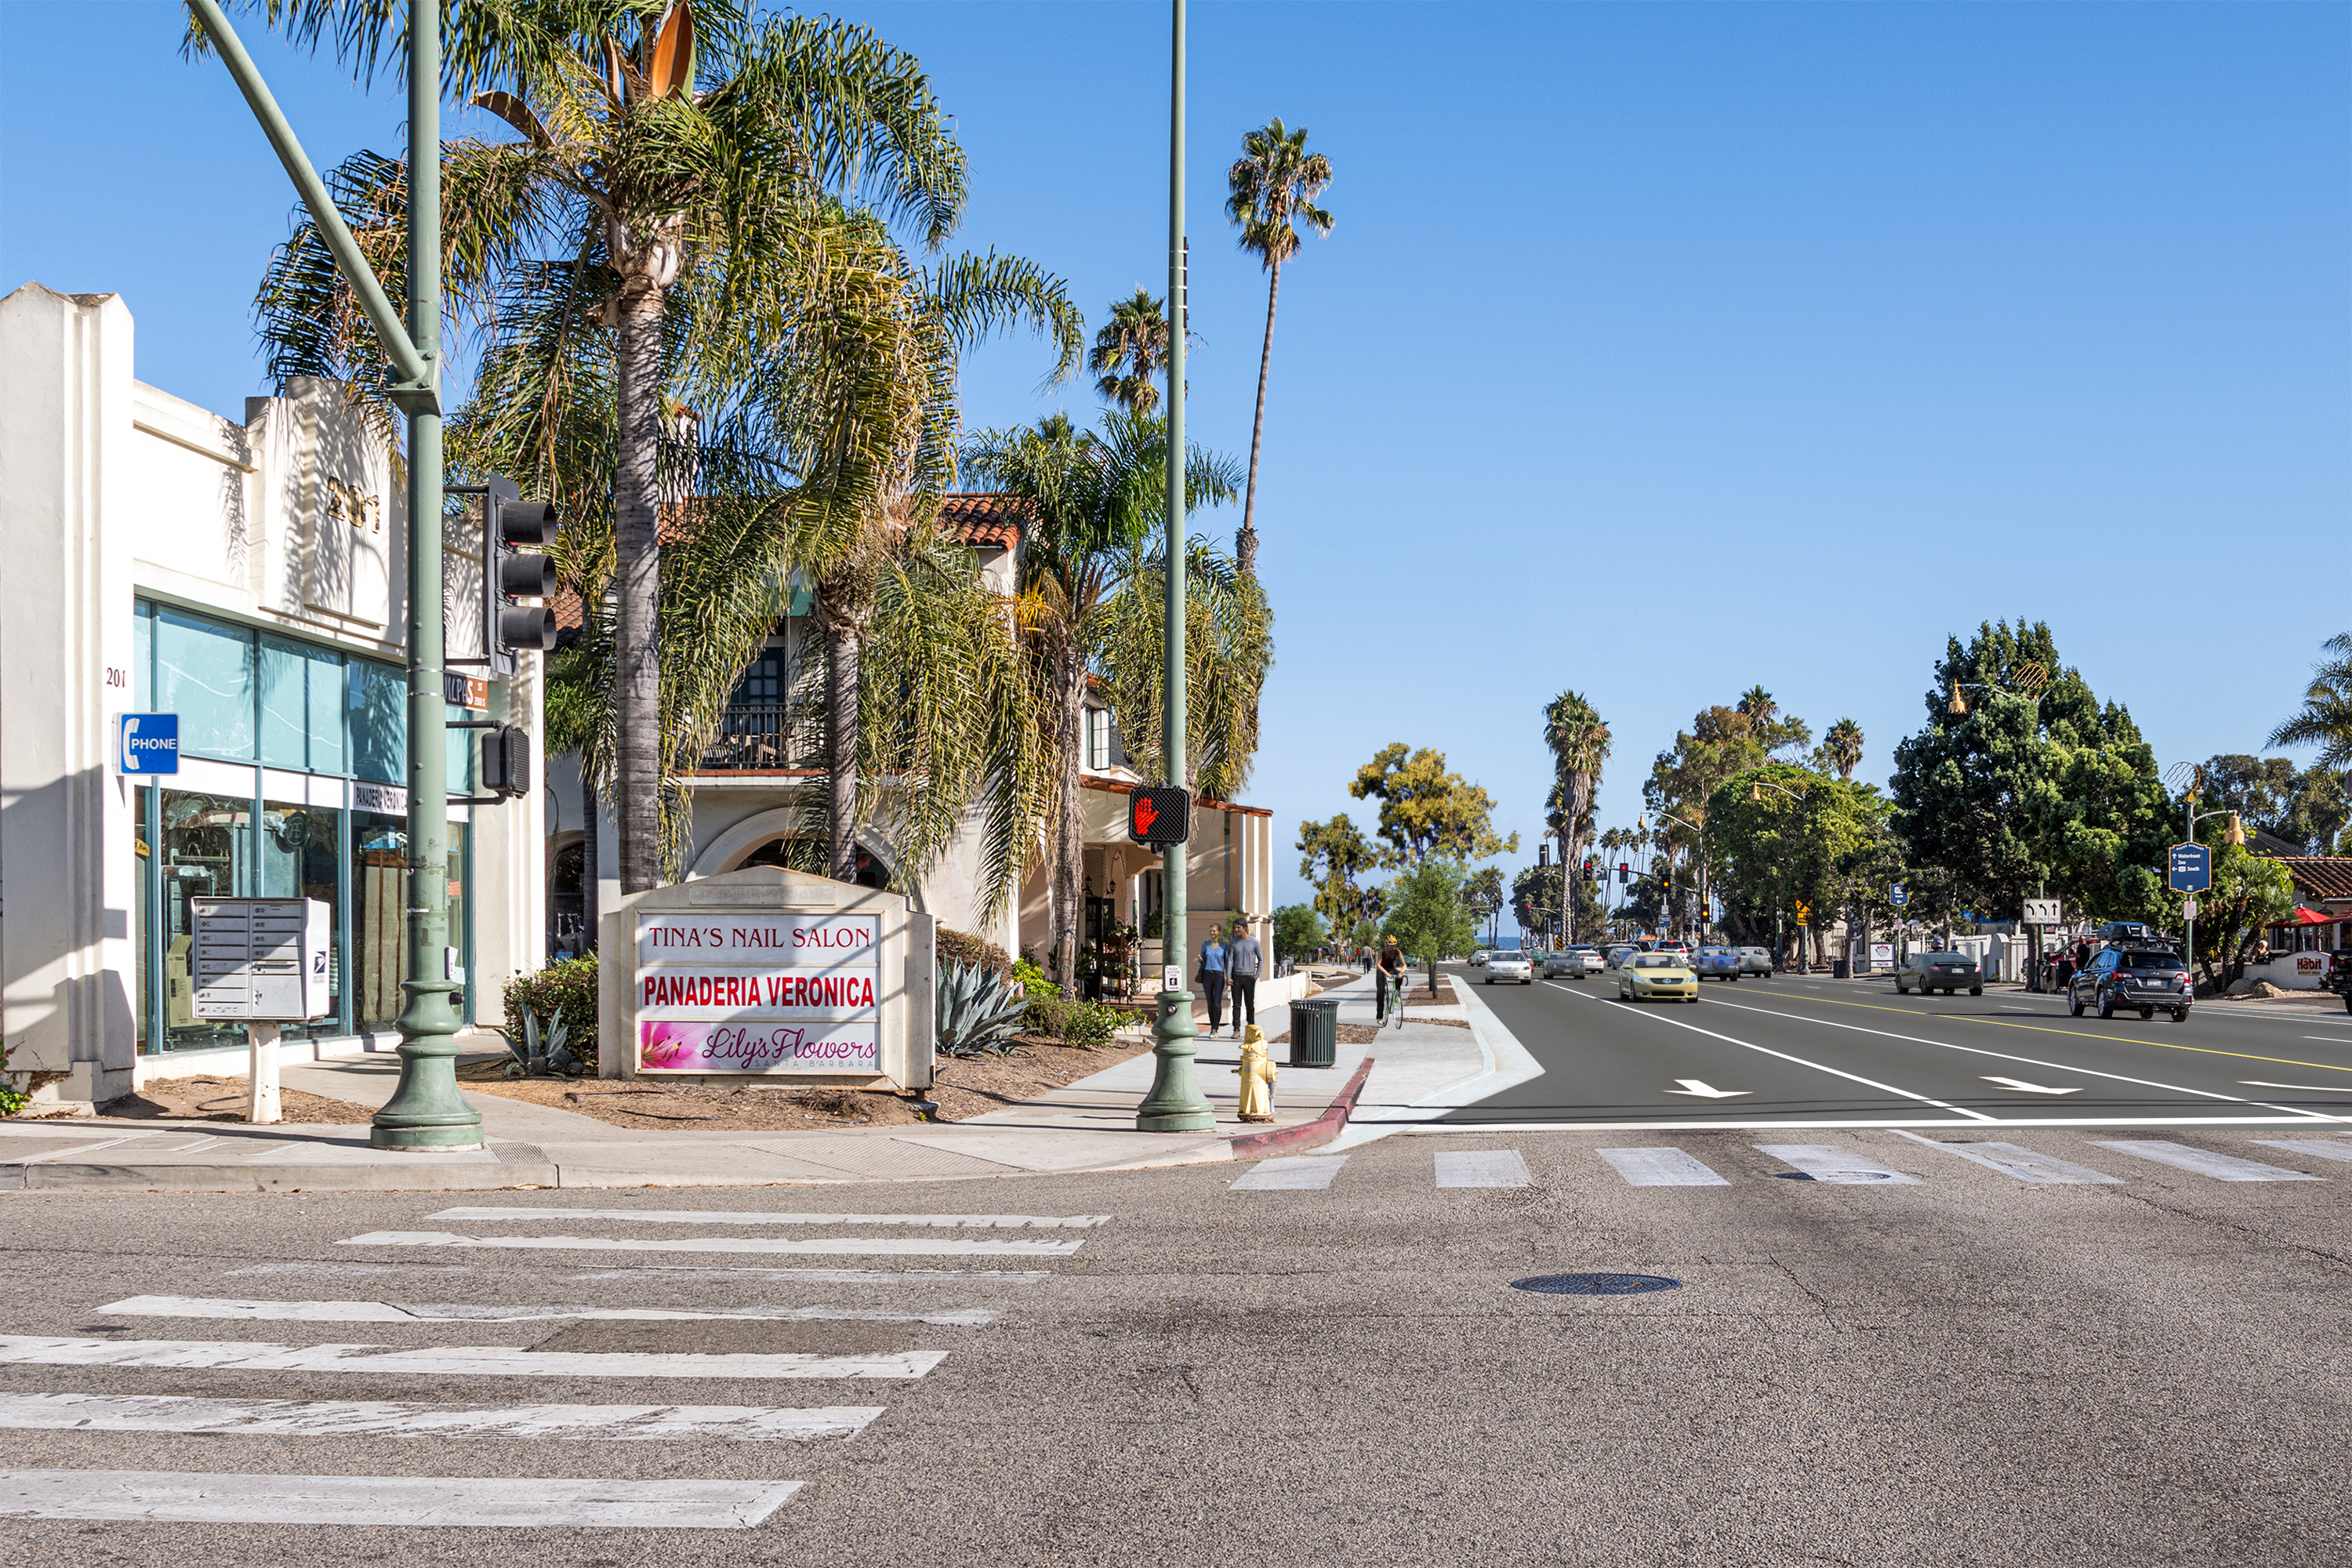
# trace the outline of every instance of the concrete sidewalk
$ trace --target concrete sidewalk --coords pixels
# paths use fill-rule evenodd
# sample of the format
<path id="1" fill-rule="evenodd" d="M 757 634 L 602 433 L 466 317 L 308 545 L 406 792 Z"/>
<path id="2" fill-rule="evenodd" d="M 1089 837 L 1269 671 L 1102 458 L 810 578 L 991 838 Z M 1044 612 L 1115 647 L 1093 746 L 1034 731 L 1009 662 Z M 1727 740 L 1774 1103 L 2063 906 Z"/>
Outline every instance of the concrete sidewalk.
<path id="1" fill-rule="evenodd" d="M 1134 1109 L 1150 1089 L 1155 1059 L 1147 1053 L 1018 1105 L 959 1122 L 794 1132 L 628 1130 L 566 1110 L 485 1093 L 467 1097 L 483 1117 L 486 1147 L 459 1153 L 419 1153 L 373 1150 L 367 1127 L 85 1118 L 38 1122 L 0 1121 L 0 1187 L 131 1191 L 457 1190 L 527 1187 L 726 1186 L 944 1179 L 1142 1168 L 1234 1159 L 1234 1141 L 1320 1119 L 1369 1054 L 1378 1058 L 1366 1086 L 1368 1110 L 1409 1108 L 1492 1074 L 1500 1059 L 1475 1020 L 1472 1031 L 1422 1024 L 1383 1032 L 1378 1047 L 1341 1047 L 1332 1068 L 1280 1068 L 1272 1124 L 1242 1125 L 1236 1117 L 1238 1045 L 1227 1038 L 1200 1040 L 1196 1081 L 1216 1113 L 1215 1130 L 1193 1134 L 1145 1134 L 1133 1128 Z M 373 1108 L 388 1101 L 398 1079 L 395 1058 L 369 1057 L 284 1065 L 283 1086 Z M 1370 1021 L 1370 983 L 1360 977 L 1338 986 L 1347 1022 Z M 1288 1025 L 1288 1008 L 1268 1008 L 1260 1019 L 1271 1036 Z"/>

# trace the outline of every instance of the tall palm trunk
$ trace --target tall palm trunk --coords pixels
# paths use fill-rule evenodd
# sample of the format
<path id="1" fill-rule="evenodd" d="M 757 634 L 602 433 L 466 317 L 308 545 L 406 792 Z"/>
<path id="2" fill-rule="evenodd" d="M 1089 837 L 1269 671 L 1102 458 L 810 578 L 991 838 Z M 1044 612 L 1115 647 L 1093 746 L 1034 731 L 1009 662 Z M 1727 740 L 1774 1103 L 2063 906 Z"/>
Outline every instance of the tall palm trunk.
<path id="1" fill-rule="evenodd" d="M 853 617 L 843 616 L 825 618 L 827 802 L 826 810 L 829 875 L 837 881 L 855 881 L 856 875 L 856 811 L 859 782 L 857 753 L 863 625 Z"/>
<path id="2" fill-rule="evenodd" d="M 1236 537 L 1236 564 L 1238 573 L 1244 577 L 1254 575 L 1257 535 L 1254 528 L 1254 502 L 1259 464 L 1270 363 L 1271 343 L 1278 295 L 1280 264 L 1277 259 L 1270 264 L 1268 310 L 1263 346 L 1244 502 L 1244 515 Z"/>
<path id="3" fill-rule="evenodd" d="M 1077 951 L 1082 924 L 1083 832 L 1081 772 L 1081 739 L 1086 669 L 1076 646 L 1067 646 L 1055 655 L 1059 706 L 1055 721 L 1054 745 L 1060 763 L 1049 886 L 1049 921 L 1056 975 L 1065 986 L 1076 984 Z M 1169 950 L 1173 952 L 1182 946 L 1182 933 L 1175 933 Z"/>
<path id="4" fill-rule="evenodd" d="M 620 883 L 625 895 L 654 888 L 660 880 L 659 536 L 660 356 L 666 298 L 657 287 L 626 290 L 620 297 L 618 332 L 619 418 L 614 489 L 617 621 L 616 675 L 615 794 Z"/>

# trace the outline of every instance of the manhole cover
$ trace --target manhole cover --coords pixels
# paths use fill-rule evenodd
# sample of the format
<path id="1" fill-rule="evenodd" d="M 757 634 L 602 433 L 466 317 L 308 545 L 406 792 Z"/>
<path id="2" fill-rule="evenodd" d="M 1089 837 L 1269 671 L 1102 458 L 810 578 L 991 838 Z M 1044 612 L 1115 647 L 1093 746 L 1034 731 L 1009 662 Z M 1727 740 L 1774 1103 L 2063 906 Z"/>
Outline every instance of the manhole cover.
<path id="1" fill-rule="evenodd" d="M 1533 1277 L 1512 1281 L 1512 1288 L 1538 1293 L 1587 1296 L 1632 1295 L 1680 1288 L 1680 1281 L 1659 1276 L 1616 1273 L 1571 1273 Z"/>

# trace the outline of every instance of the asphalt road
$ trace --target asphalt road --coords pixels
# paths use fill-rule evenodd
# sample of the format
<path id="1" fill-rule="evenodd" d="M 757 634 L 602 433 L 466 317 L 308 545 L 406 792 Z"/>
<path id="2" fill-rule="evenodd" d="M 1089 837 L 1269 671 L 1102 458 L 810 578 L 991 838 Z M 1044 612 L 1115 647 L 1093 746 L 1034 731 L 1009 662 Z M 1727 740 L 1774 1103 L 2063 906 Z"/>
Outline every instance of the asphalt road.
<path id="1" fill-rule="evenodd" d="M 1614 974 L 1526 985 L 1476 984 L 1477 971 L 1457 970 L 1544 1068 L 1545 1075 L 1451 1116 L 1454 1124 L 1625 1126 L 2070 1124 L 2138 1127 L 2197 1125 L 2352 1125 L 2352 1014 L 2297 1005 L 2199 1005 L 2188 1019 L 2070 1016 L 2063 998 L 1995 986 L 1981 995 L 1897 995 L 1887 980 L 1844 982 L 1785 975 L 1701 984 L 1699 1004 L 1621 1002 Z M 1734 1097 L 1716 1100 L 1690 1089 L 1685 1079 Z"/>

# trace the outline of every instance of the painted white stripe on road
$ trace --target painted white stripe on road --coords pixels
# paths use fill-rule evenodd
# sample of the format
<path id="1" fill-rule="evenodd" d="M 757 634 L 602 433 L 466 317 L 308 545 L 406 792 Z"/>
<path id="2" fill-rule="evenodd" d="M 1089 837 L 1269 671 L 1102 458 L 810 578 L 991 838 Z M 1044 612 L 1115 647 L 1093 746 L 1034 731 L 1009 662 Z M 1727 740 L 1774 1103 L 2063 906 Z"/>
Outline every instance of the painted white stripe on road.
<path id="1" fill-rule="evenodd" d="M 2137 1140 L 2129 1141 L 2097 1141 L 2097 1145 L 2193 1173 L 2225 1182 L 2244 1183 L 2287 1181 L 2322 1181 L 2323 1177 L 2201 1150 L 2168 1141 Z"/>
<path id="2" fill-rule="evenodd" d="M 467 1346 L 406 1351 L 372 1343 L 332 1343 L 305 1346 L 257 1342 L 188 1341 L 126 1341 L 44 1336 L 0 1335 L 0 1364 L 22 1364 L 382 1373 L 404 1372 L 441 1375 L 907 1379 L 920 1378 L 945 1358 L 945 1351 L 920 1351 L 867 1355 L 641 1353 L 536 1352 L 523 1346 Z"/>
<path id="3" fill-rule="evenodd" d="M 1326 1189 L 1349 1157 L 1343 1154 L 1333 1156 L 1297 1156 L 1264 1160 L 1231 1184 L 1229 1190 L 1278 1190 L 1299 1191 Z"/>
<path id="4" fill-rule="evenodd" d="M 1644 1011 L 1642 1016 L 1762 1054 L 1937 1108 L 1976 1121 L 1989 1121 L 1993 1119 L 1982 1113 L 1889 1085 L 1676 1019 Z M 1770 1009 L 1745 1008 L 1741 1010 L 1771 1013 Z M 1738 1004 L 1717 1004 L 1738 1008 Z M 1800 1016 L 1775 1014 L 1788 1018 Z"/>
<path id="5" fill-rule="evenodd" d="M 673 1241 L 630 1238 L 554 1237 L 471 1237 L 455 1233 L 385 1231 L 343 1239 L 338 1245 L 485 1248 L 768 1254 L 847 1254 L 904 1256 L 1004 1256 L 1067 1257 L 1084 1245 L 1078 1241 L 999 1241 L 881 1237 L 795 1240 L 762 1237 L 702 1237 Z"/>
<path id="6" fill-rule="evenodd" d="M 1758 1145 L 1756 1149 L 1795 1168 L 1802 1176 L 1817 1183 L 1845 1184 L 1914 1184 L 1917 1179 L 1882 1164 L 1849 1149 L 1821 1145 Z"/>
<path id="7" fill-rule="evenodd" d="M 299 1476 L 47 1469 L 0 1469 L 0 1517 L 243 1524 L 512 1527 L 749 1529 L 761 1523 L 799 1489 L 801 1481 L 748 1481 L 677 1479 L 643 1480 L 519 1478 Z"/>
<path id="8" fill-rule="evenodd" d="M 1730 1183 L 1702 1162 L 1681 1149 L 1667 1147 L 1643 1148 L 1603 1148 L 1594 1151 L 1631 1185 L 1638 1187 L 1661 1186 L 1728 1186 Z"/>
<path id="9" fill-rule="evenodd" d="M 2008 1142 L 1954 1142 L 1933 1140 L 1896 1129 L 1901 1135 L 2030 1184 L 2122 1184 L 2120 1179 L 2062 1159 Z"/>
<path id="10" fill-rule="evenodd" d="M 698 1211 L 644 1211 L 527 1207 L 456 1207 L 424 1216 L 436 1219 L 474 1221 L 513 1220 L 596 1220 L 671 1224 L 887 1226 L 992 1229 L 1092 1228 L 1109 1222 L 1111 1215 L 1035 1216 L 1005 1215 L 916 1215 Z"/>
<path id="11" fill-rule="evenodd" d="M 560 1275 L 564 1282 L 606 1281 L 659 1275 L 698 1279 L 750 1279 L 797 1284 L 890 1284 L 925 1285 L 935 1283 L 1035 1285 L 1055 1278 L 1051 1271 L 945 1268 L 873 1269 L 779 1267 L 698 1268 L 651 1264 Z M 347 1279 L 380 1279 L 391 1276 L 443 1276 L 483 1272 L 485 1266 L 433 1262 L 409 1263 L 284 1261 L 227 1270 L 226 1278 L 311 1275 Z"/>
<path id="12" fill-rule="evenodd" d="M 792 1408 L 733 1405 L 545 1404 L 492 1406 L 394 1401 L 236 1400 L 170 1395 L 0 1394 L 0 1429 L 110 1431 L 210 1435 L 547 1438 L 629 1441 L 689 1439 L 813 1441 L 853 1437 L 884 1412 L 880 1405 Z"/>
<path id="13" fill-rule="evenodd" d="M 864 1308 L 753 1306 L 727 1310 L 602 1308 L 574 1305 L 512 1306 L 455 1304 L 415 1304 L 352 1300 L 293 1300 L 140 1296 L 98 1307 L 93 1310 L 114 1315 L 236 1321 L 342 1322 L 530 1321 L 561 1319 L 633 1321 L 692 1320 L 818 1321 L 846 1321 L 915 1322 L 941 1326 L 979 1327 L 993 1321 L 1002 1315 L 996 1309 L 972 1308 L 929 1312 L 908 1312 Z"/>
<path id="14" fill-rule="evenodd" d="M 2284 1149 L 2307 1157 L 2316 1157 L 2341 1162 L 2352 1163 L 2352 1143 L 2315 1140 L 2273 1139 L 2256 1139 L 2251 1141 L 2267 1146 Z"/>
<path id="15" fill-rule="evenodd" d="M 1532 1184 L 1532 1175 L 1519 1150 L 1442 1152 L 1435 1155 L 1435 1185 L 1439 1188 L 1471 1188 L 1483 1189 L 1528 1187 Z"/>

